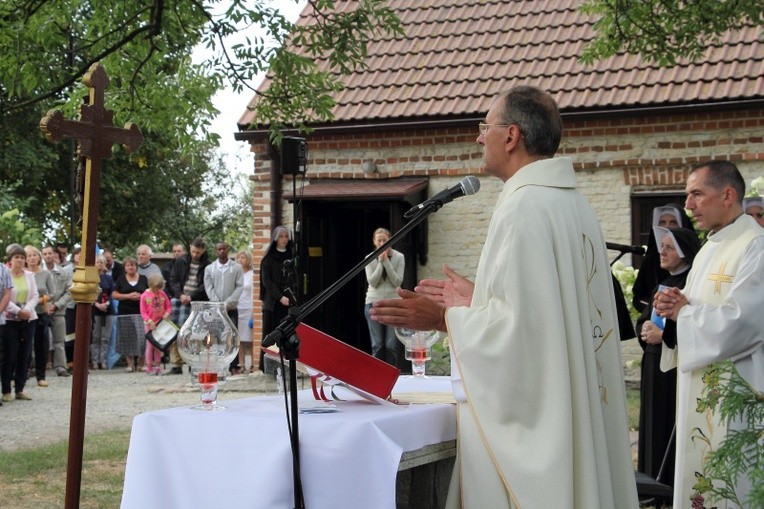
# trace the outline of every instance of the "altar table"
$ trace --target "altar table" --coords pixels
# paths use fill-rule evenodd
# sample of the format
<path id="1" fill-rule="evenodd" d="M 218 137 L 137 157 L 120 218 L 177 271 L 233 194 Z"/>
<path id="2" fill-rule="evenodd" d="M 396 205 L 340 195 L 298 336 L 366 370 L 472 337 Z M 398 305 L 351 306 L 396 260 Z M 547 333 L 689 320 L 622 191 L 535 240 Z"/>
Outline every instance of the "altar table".
<path id="1" fill-rule="evenodd" d="M 200 508 L 273 509 L 294 507 L 292 465 L 283 396 L 266 396 L 226 401 L 226 393 L 221 393 L 218 402 L 228 408 L 222 411 L 206 412 L 183 407 L 144 413 L 134 418 L 125 474 L 122 509 L 177 509 Z M 395 509 L 396 475 L 401 465 L 402 455 L 415 459 L 422 451 L 435 450 L 444 457 L 444 442 L 452 452 L 456 433 L 455 405 L 445 403 L 400 405 L 371 403 L 344 389 L 340 395 L 345 401 L 335 402 L 340 412 L 320 414 L 300 414 L 299 419 L 302 482 L 306 509 L 378 508 Z M 432 377 L 423 381 L 400 376 L 392 395 L 414 392 L 451 392 L 450 381 L 445 377 Z M 312 398 L 309 391 L 300 391 L 299 400 Z"/>

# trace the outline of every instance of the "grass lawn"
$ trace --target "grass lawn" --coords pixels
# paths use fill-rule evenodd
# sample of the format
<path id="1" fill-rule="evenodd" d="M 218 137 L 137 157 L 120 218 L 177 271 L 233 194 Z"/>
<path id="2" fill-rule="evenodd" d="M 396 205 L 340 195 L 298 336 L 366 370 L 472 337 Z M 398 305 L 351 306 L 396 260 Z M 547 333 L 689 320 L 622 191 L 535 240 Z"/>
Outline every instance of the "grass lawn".
<path id="1" fill-rule="evenodd" d="M 640 394 L 639 389 L 627 389 L 626 393 L 627 399 L 627 410 L 630 429 L 637 430 L 639 429 Z"/>
<path id="2" fill-rule="evenodd" d="M 10 452 L 0 452 L 0 507 L 7 509 L 59 509 L 64 507 L 66 487 L 67 442 Z M 120 506 L 124 476 L 125 464 L 129 442 L 130 430 L 117 430 L 87 436 L 84 445 L 82 480 L 81 485 L 80 507 L 84 509 L 116 508 Z"/>

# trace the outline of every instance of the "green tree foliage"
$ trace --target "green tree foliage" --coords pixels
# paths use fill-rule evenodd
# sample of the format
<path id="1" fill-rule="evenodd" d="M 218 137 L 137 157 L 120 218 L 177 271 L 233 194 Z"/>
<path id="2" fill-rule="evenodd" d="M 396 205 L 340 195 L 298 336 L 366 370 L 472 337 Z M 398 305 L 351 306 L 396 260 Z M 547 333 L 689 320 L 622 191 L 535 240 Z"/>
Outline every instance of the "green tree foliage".
<path id="1" fill-rule="evenodd" d="M 36 245 L 40 243 L 42 239 L 41 229 L 32 221 L 25 217 L 20 208 L 28 205 L 28 200 L 20 199 L 15 199 L 19 185 L 15 184 L 10 186 L 5 190 L 8 192 L 0 194 L 0 248 L 12 243 L 19 244 L 23 246 L 30 244 Z M 1 254 L 4 260 L 4 252 Z"/>
<path id="2" fill-rule="evenodd" d="M 99 237 L 115 247 L 151 242 L 155 247 L 209 232 L 224 237 L 231 232 L 224 219 L 234 212 L 220 205 L 230 203 L 214 185 L 228 185 L 227 172 L 213 156 L 217 138 L 207 130 L 216 113 L 210 98 L 228 82 L 236 89 L 257 88 L 256 77 L 268 69 L 270 86 L 254 110 L 257 124 L 270 126 L 273 140 L 279 140 L 280 129 L 330 119 L 333 101 L 329 95 L 338 89 L 339 77 L 363 64 L 368 38 L 379 32 L 400 32 L 400 22 L 383 0 L 337 1 L 313 0 L 310 4 L 317 23 L 294 25 L 268 2 L 231 0 L 60 0 L 5 0 L 0 5 L 0 191 L 7 192 L 14 184 L 25 199 L 19 213 L 42 227 L 48 239 L 75 242 L 79 238 L 75 144 L 65 141 L 54 145 L 44 141 L 37 125 L 48 108 L 61 108 L 68 118 L 75 118 L 86 91 L 81 79 L 94 62 L 102 62 L 110 78 L 105 106 L 115 112 L 115 125 L 137 122 L 147 140 L 136 154 L 127 155 L 115 146 L 112 159 L 104 162 L 100 206 Z M 194 63 L 190 56 L 197 45 L 205 45 L 211 56 L 206 62 Z M 226 35 L 245 34 L 245 43 L 226 46 Z M 248 207 L 248 200 L 234 210 Z"/>
<path id="3" fill-rule="evenodd" d="M 195 236 L 208 237 L 223 231 L 233 206 L 227 198 L 234 183 L 232 176 L 215 154 L 213 142 L 198 143 L 198 154 L 188 155 L 172 149 L 172 140 L 166 139 L 162 132 L 147 136 L 146 153 L 154 157 L 143 159 L 117 150 L 102 176 L 102 189 L 110 189 L 110 196 L 100 201 L 100 240 L 112 246 L 121 247 L 149 243 L 156 250 L 169 250 L 173 241 L 182 241 L 186 247 Z"/>
<path id="4" fill-rule="evenodd" d="M 704 471 L 694 487 L 699 495 L 712 501 L 727 500 L 733 501 L 741 507 L 764 507 L 764 448 L 762 444 L 764 433 L 764 394 L 758 392 L 742 379 L 731 362 L 725 361 L 707 368 L 704 377 L 705 386 L 703 396 L 698 403 L 698 412 L 712 409 L 729 428 L 731 423 L 737 423 L 716 450 L 711 453 L 704 463 Z M 749 476 L 751 487 L 747 500 L 739 500 L 734 488 L 745 475 Z"/>
<path id="5" fill-rule="evenodd" d="M 235 201 L 225 216 L 225 221 L 222 227 L 223 234 L 220 238 L 231 246 L 232 251 L 248 250 L 252 248 L 253 212 L 252 202 L 254 190 L 254 184 L 250 181 L 241 176 L 238 181 L 234 182 L 233 195 Z"/>
<path id="6" fill-rule="evenodd" d="M 655 62 L 662 66 L 673 66 L 681 58 L 696 60 L 704 54 L 708 47 L 718 44 L 725 32 L 738 30 L 745 25 L 761 26 L 764 21 L 764 3 L 759 0 L 697 0 L 689 2 L 681 0 L 587 0 L 581 8 L 583 12 L 592 15 L 598 20 L 595 25 L 596 36 L 583 53 L 582 60 L 587 63 L 623 52 L 640 55 L 644 60 Z"/>

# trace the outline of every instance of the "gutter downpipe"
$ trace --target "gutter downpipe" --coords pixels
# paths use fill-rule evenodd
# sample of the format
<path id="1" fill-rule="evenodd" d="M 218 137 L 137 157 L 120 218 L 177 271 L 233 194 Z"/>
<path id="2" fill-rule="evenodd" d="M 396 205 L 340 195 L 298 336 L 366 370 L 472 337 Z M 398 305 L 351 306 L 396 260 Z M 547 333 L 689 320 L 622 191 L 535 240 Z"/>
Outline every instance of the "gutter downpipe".
<path id="1" fill-rule="evenodd" d="M 280 169 L 281 163 L 280 158 L 280 154 L 274 145 L 267 138 L 266 141 L 271 162 L 269 176 L 270 184 L 269 188 L 270 208 L 270 225 L 269 236 L 275 227 L 280 225 L 282 217 L 280 206 L 283 194 L 282 181 L 280 174 Z"/>

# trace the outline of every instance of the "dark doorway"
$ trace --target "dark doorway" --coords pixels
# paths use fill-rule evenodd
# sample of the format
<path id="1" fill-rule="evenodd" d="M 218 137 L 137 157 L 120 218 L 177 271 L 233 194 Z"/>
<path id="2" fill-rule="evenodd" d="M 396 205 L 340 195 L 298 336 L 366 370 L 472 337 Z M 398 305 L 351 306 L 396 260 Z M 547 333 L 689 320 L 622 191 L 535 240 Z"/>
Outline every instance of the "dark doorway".
<path id="1" fill-rule="evenodd" d="M 675 191 L 651 192 L 640 193 L 631 195 L 632 225 L 632 243 L 636 245 L 645 246 L 648 244 L 652 223 L 653 208 L 666 205 L 670 203 L 678 204 L 683 209 L 686 195 L 683 190 L 673 190 Z M 633 265 L 636 269 L 642 264 L 642 256 L 632 256 Z"/>
<path id="2" fill-rule="evenodd" d="M 395 233 L 403 224 L 403 213 L 411 207 L 410 202 L 399 200 L 382 200 L 360 201 L 349 196 L 345 201 L 327 200 L 307 200 L 303 202 L 300 215 L 302 228 L 299 240 L 301 284 L 300 290 L 302 302 L 308 301 L 337 281 L 373 251 L 372 234 L 377 227 L 384 227 Z M 367 286 L 365 271 L 361 271 L 334 295 L 306 317 L 305 322 L 365 352 L 370 353 L 369 333 L 364 315 L 364 305 Z M 422 223 L 393 247 L 404 254 L 406 261 L 406 269 L 403 287 L 411 289 L 417 280 L 417 260 L 421 255 Z"/>

